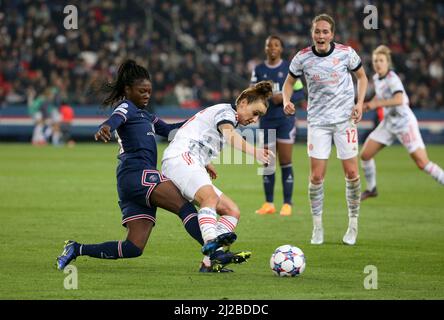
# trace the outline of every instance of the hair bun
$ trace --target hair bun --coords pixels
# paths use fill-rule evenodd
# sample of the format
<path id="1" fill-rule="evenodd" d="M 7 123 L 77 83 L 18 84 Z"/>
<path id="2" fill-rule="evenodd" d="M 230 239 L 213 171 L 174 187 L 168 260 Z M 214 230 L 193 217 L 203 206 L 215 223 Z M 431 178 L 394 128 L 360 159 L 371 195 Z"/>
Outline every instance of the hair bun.
<path id="1" fill-rule="evenodd" d="M 262 95 L 263 96 L 267 99 L 272 96 L 273 88 L 272 82 L 270 81 L 261 81 L 257 83 L 256 83 L 254 87 L 258 95 Z"/>

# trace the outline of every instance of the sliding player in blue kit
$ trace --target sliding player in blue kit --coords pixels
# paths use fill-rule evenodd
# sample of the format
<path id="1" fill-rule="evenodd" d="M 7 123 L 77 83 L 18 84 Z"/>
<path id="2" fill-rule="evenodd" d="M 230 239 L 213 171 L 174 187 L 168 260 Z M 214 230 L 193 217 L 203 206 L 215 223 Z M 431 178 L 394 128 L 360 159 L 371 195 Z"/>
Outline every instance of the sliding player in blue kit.
<path id="1" fill-rule="evenodd" d="M 260 120 L 260 129 L 264 129 L 264 144 L 266 148 L 276 149 L 279 160 L 281 171 L 283 190 L 283 205 L 280 211 L 280 215 L 285 216 L 292 215 L 293 172 L 292 163 L 292 150 L 296 134 L 295 115 L 286 115 L 283 110 L 283 104 L 282 89 L 289 67 L 289 62 L 282 59 L 282 55 L 284 47 L 282 39 L 275 35 L 270 35 L 266 40 L 265 45 L 266 61 L 258 65 L 254 70 L 251 79 L 252 84 L 265 80 L 269 80 L 273 81 L 273 95 L 269 101 L 269 107 L 267 112 Z M 262 215 L 275 213 L 274 200 L 275 172 L 269 174 L 263 175 L 263 183 L 266 202 L 255 213 Z M 292 102 L 295 103 L 304 99 L 303 84 L 299 78 L 293 88 Z M 269 135 L 268 130 L 276 130 L 275 142 Z"/>
<path id="2" fill-rule="evenodd" d="M 119 67 L 117 79 L 114 83 L 102 85 L 101 91 L 109 94 L 102 104 L 106 106 L 116 106 L 110 118 L 103 123 L 95 136 L 95 140 L 110 141 L 112 132 L 116 129 L 118 141 L 120 145 L 119 162 L 117 169 L 117 187 L 122 217 L 122 225 L 127 228 L 127 238 L 123 241 L 111 241 L 98 244 L 82 244 L 70 240 L 66 241 L 62 255 L 57 258 L 57 267 L 61 270 L 77 257 L 84 255 L 104 259 L 113 259 L 138 257 L 142 254 L 156 220 L 156 209 L 159 207 L 175 213 L 181 218 L 184 226 L 189 234 L 203 246 L 203 241 L 197 218 L 197 210 L 190 202 L 183 198 L 180 192 L 174 184 L 157 170 L 157 149 L 155 134 L 167 137 L 173 129 L 179 128 L 183 123 L 167 124 L 146 110 L 152 91 L 152 86 L 149 73 L 145 68 L 137 64 L 132 60 L 127 60 Z M 223 261 L 223 265 L 231 263 L 231 261 Z M 229 238 L 235 240 L 235 235 Z"/>

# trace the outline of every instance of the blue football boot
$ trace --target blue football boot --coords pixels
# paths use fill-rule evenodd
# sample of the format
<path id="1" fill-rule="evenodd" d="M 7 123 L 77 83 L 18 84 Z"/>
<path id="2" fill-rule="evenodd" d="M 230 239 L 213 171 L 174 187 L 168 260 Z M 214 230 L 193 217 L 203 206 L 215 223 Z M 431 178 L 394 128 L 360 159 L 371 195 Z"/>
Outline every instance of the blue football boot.
<path id="1" fill-rule="evenodd" d="M 213 268 L 213 265 L 209 266 L 207 266 L 203 263 L 202 262 L 199 271 L 199 272 L 204 273 L 211 273 L 216 272 L 225 273 L 234 272 L 233 270 L 226 268 L 221 268 L 218 270 L 217 268 Z"/>
<path id="2" fill-rule="evenodd" d="M 214 239 L 207 242 L 202 248 L 202 253 L 205 255 L 211 256 L 214 252 L 215 253 L 218 248 L 225 246 L 230 246 L 237 239 L 237 235 L 233 232 L 227 232 L 229 233 L 225 233 L 218 236 Z"/>
<path id="3" fill-rule="evenodd" d="M 232 263 L 239 264 L 246 262 L 251 256 L 251 252 L 245 251 L 234 253 L 229 251 L 223 252 L 225 251 L 218 250 L 210 256 L 212 272 L 224 272 L 221 270 L 226 269 L 225 266 Z"/>
<path id="4" fill-rule="evenodd" d="M 62 270 L 72 261 L 76 259 L 75 250 L 75 245 L 78 244 L 74 241 L 70 240 L 65 240 L 64 250 L 61 255 L 57 257 L 57 268 L 58 270 Z"/>

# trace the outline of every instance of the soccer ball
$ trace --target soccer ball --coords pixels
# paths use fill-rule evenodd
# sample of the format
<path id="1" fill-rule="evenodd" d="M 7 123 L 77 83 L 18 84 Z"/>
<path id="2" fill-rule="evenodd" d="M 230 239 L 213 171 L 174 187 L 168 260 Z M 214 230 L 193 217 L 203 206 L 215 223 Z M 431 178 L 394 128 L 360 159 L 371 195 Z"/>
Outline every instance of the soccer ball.
<path id="1" fill-rule="evenodd" d="M 289 277 L 293 277 L 298 276 L 304 272 L 306 264 L 305 257 L 303 252 L 300 248 L 290 245 L 282 245 L 275 250 L 270 259 L 270 267 L 275 275 L 283 277 L 285 276 Z"/>

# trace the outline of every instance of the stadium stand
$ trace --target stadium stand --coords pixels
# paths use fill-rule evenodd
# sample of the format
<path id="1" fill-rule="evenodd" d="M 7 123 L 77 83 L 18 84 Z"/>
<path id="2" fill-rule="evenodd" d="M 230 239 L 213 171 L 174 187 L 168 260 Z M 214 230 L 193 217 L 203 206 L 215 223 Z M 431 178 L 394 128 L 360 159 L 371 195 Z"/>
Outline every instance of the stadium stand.
<path id="1" fill-rule="evenodd" d="M 386 43 L 392 50 L 396 69 L 406 84 L 412 109 L 424 111 L 444 111 L 444 19 L 444 3 L 440 1 L 371 1 L 378 9 L 378 30 L 367 30 L 363 26 L 365 0 L 302 1 L 228 0 L 207 1 L 203 0 L 85 1 L 70 1 L 78 10 L 78 30 L 65 30 L 63 22 L 65 1 L 25 0 L 20 1 L 0 1 L 0 109 L 26 105 L 30 97 L 38 95 L 47 87 L 56 87 L 58 102 L 66 101 L 75 107 L 89 105 L 96 108 L 100 101 L 98 96 L 87 94 L 90 83 L 95 80 L 109 78 L 116 70 L 116 66 L 125 58 L 132 58 L 148 67 L 153 79 L 154 94 L 151 107 L 176 106 L 190 110 L 222 101 L 231 101 L 248 82 L 254 66 L 264 58 L 263 45 L 265 38 L 271 33 L 280 34 L 286 43 L 285 57 L 290 58 L 300 49 L 310 45 L 309 29 L 312 17 L 321 12 L 332 13 L 337 22 L 336 41 L 350 45 L 358 51 L 364 62 L 367 72 L 371 72 L 371 52 L 379 43 Z"/>

